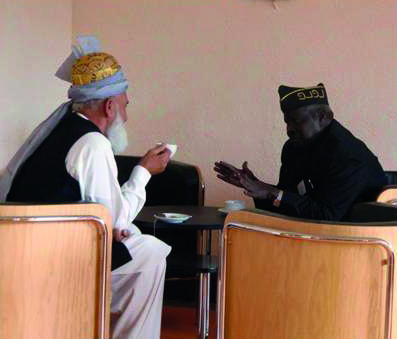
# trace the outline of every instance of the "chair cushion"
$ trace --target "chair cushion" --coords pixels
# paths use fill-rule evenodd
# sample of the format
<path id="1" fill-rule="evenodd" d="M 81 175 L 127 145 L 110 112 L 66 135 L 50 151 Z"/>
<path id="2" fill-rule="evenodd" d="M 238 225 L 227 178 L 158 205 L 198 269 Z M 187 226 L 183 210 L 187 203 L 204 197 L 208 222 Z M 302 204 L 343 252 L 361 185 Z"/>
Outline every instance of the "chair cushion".
<path id="1" fill-rule="evenodd" d="M 354 205 L 347 220 L 347 221 L 352 222 L 378 222 L 397 221 L 397 205 L 386 204 L 384 203 L 368 202 L 370 203 L 361 203 Z"/>
<path id="2" fill-rule="evenodd" d="M 397 183 L 397 171 L 385 171 L 386 176 L 388 181 L 388 185 L 396 185 Z"/>

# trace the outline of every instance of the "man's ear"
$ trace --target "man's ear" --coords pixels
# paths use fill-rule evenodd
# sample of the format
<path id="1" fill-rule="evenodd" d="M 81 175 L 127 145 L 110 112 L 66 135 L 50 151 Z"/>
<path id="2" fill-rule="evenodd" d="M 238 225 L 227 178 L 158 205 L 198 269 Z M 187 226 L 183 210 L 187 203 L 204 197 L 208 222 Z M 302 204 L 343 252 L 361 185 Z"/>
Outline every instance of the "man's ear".
<path id="1" fill-rule="evenodd" d="M 321 127 L 324 127 L 328 125 L 329 121 L 329 119 L 327 113 L 324 111 L 319 111 L 318 114 L 319 123 Z"/>
<path id="2" fill-rule="evenodd" d="M 114 116 L 115 112 L 115 102 L 113 98 L 111 97 L 104 100 L 104 114 L 106 118 L 111 118 Z"/>

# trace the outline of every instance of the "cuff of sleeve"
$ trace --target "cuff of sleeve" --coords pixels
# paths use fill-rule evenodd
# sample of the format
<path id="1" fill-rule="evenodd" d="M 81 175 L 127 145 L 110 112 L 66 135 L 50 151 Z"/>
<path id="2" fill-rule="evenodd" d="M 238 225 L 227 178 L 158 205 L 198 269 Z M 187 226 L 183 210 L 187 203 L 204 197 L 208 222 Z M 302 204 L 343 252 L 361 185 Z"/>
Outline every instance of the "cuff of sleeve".
<path id="1" fill-rule="evenodd" d="M 151 175 L 149 171 L 145 168 L 142 166 L 138 165 L 136 166 L 135 166 L 131 174 L 130 179 L 134 179 L 138 181 L 144 185 L 145 187 L 149 181 L 151 177 Z"/>

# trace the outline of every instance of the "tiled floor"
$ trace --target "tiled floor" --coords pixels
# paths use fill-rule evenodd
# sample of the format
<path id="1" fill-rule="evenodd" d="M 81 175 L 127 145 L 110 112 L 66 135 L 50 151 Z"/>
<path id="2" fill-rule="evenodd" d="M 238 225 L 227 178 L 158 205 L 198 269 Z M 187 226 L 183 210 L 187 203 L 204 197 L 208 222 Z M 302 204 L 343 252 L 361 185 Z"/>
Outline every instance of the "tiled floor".
<path id="1" fill-rule="evenodd" d="M 162 327 L 162 332 L 161 339 L 197 339 L 197 326 L 195 323 L 195 308 L 177 307 L 165 306 L 163 310 Z M 214 311 L 211 311 L 210 322 L 210 332 L 209 339 L 215 339 L 215 332 L 216 316 Z"/>

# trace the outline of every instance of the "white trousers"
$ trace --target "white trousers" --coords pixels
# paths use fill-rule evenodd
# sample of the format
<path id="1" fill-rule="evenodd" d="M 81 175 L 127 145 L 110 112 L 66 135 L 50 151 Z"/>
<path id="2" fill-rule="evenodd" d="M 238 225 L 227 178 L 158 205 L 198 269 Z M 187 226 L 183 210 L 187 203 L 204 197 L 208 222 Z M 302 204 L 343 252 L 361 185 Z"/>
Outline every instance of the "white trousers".
<path id="1" fill-rule="evenodd" d="M 112 286 L 111 321 L 110 330 L 112 339 L 160 339 L 163 294 L 166 265 L 166 257 L 172 248 L 153 236 L 147 235 L 142 235 L 137 228 L 137 232 L 124 241 L 132 256 L 133 260 L 112 272 Z"/>

